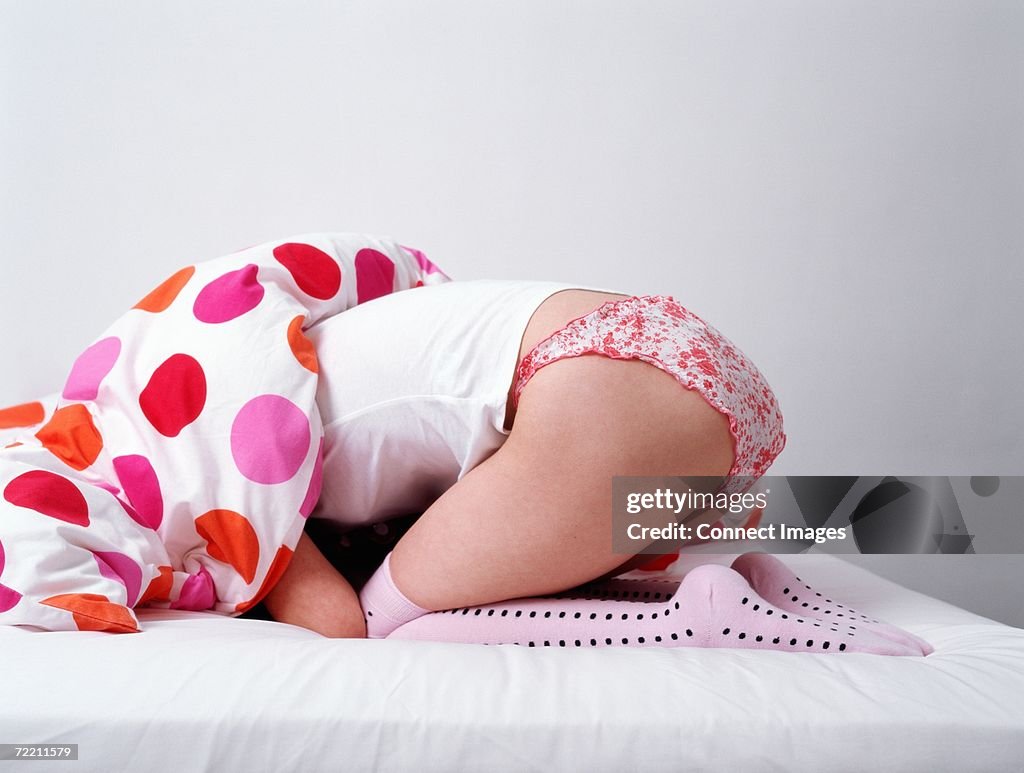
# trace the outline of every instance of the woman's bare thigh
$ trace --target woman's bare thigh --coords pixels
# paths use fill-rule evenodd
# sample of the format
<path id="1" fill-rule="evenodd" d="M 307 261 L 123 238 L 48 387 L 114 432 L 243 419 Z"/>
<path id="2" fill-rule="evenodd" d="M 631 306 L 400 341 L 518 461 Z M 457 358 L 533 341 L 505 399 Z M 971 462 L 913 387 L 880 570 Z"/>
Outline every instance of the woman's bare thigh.
<path id="1" fill-rule="evenodd" d="M 596 354 L 558 360 L 537 371 L 523 389 L 508 439 L 496 453 L 468 473 L 433 504 L 396 545 L 390 564 L 396 583 L 414 602 L 428 609 L 444 609 L 557 592 L 594 579 L 618 568 L 630 557 L 614 553 L 611 542 L 610 478 L 614 475 L 725 475 L 732 464 L 732 443 L 727 420 L 696 393 L 685 389 L 669 374 L 640 360 L 614 360 Z M 522 342 L 522 353 L 574 318 L 620 296 L 586 291 L 567 291 L 551 297 L 533 317 Z"/>

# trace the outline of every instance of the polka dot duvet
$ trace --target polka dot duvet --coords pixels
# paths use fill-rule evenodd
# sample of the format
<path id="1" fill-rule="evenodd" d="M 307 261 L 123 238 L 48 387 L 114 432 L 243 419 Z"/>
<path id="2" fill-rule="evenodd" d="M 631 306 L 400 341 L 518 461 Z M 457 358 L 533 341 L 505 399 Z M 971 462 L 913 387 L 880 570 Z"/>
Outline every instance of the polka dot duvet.
<path id="1" fill-rule="evenodd" d="M 46 630 L 139 631 L 135 608 L 145 606 L 238 615 L 255 605 L 285 570 L 320 491 L 323 429 L 315 399 L 318 375 L 316 351 L 303 332 L 316 322 L 382 295 L 449 280 L 420 252 L 381 238 L 350 234 L 312 234 L 257 246 L 180 269 L 125 313 L 76 358 L 59 396 L 0 410 L 0 624 L 33 626 Z"/>

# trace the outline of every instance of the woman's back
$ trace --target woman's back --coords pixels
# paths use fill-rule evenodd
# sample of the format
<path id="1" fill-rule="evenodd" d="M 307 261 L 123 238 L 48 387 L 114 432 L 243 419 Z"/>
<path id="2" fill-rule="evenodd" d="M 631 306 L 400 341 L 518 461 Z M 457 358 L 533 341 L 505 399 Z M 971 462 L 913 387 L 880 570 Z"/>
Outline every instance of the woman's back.
<path id="1" fill-rule="evenodd" d="M 507 402 L 523 334 L 533 313 L 552 294 L 576 286 L 559 283 L 507 280 L 475 280 L 418 288 L 378 298 L 319 323 L 306 331 L 319 356 L 320 379 L 317 399 L 325 429 L 323 490 L 314 516 L 353 526 L 420 511 L 501 446 L 508 434 L 504 427 Z"/>

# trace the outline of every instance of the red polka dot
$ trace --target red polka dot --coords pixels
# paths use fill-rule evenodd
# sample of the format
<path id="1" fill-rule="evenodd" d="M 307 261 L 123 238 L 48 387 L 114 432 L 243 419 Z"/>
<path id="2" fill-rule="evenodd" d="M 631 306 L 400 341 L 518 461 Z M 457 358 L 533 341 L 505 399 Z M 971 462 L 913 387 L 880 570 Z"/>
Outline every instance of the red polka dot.
<path id="1" fill-rule="evenodd" d="M 258 267 L 252 263 L 242 268 L 225 274 L 206 285 L 199 293 L 194 303 L 193 310 L 194 315 L 199 321 L 214 324 L 223 323 L 234 319 L 257 307 L 264 296 L 264 287 L 257 281 Z"/>
<path id="2" fill-rule="evenodd" d="M 305 368 L 314 373 L 318 373 L 318 361 L 315 348 L 312 343 L 303 333 L 302 326 L 305 318 L 301 315 L 295 317 L 289 325 L 287 336 L 290 348 L 297 361 Z"/>
<path id="3" fill-rule="evenodd" d="M 93 422 L 91 415 L 84 405 L 76 403 L 56 410 L 48 422 L 34 434 L 45 448 L 66 464 L 76 470 L 83 470 L 93 464 L 98 457 L 103 447 L 102 437 Z"/>
<path id="4" fill-rule="evenodd" d="M 192 265 L 178 271 L 162 283 L 136 304 L 133 308 L 153 313 L 158 313 L 167 309 L 173 302 L 183 288 L 195 273 L 195 269 Z"/>
<path id="5" fill-rule="evenodd" d="M 129 515 L 141 525 L 155 530 L 162 524 L 163 506 L 161 489 L 156 473 L 148 459 L 140 455 L 126 455 L 113 459 L 113 466 L 131 507 L 126 509 Z"/>
<path id="6" fill-rule="evenodd" d="M 679 558 L 679 553 L 671 553 L 669 554 L 662 554 L 657 556 L 637 568 L 641 571 L 660 571 L 665 569 Z"/>
<path id="7" fill-rule="evenodd" d="M 219 509 L 210 511 L 195 519 L 195 528 L 199 535 L 208 542 L 207 552 L 212 557 L 232 566 L 247 583 L 251 583 L 255 577 L 260 555 L 259 542 L 254 528 L 244 516 L 231 510 Z"/>
<path id="8" fill-rule="evenodd" d="M 36 470 L 21 474 L 9 482 L 4 490 L 4 499 L 13 505 L 34 510 L 40 513 L 76 525 L 89 526 L 89 513 L 87 501 L 77 486 L 65 477 L 45 470 Z"/>
<path id="9" fill-rule="evenodd" d="M 45 417 L 45 410 L 43 405 L 37 401 L 30 402 L 0 409 L 0 430 L 12 428 L 29 427 L 41 423 Z"/>
<path id="10" fill-rule="evenodd" d="M 395 265 L 391 259 L 377 250 L 367 248 L 359 251 L 356 256 L 355 261 L 358 304 L 366 301 L 392 293 L 394 288 Z"/>
<path id="11" fill-rule="evenodd" d="M 76 625 L 80 631 L 102 631 L 118 633 L 139 632 L 137 622 L 131 611 L 123 605 L 110 602 L 107 597 L 99 594 L 80 593 L 78 594 L 64 594 L 50 597 L 41 601 L 42 604 L 71 612 Z"/>
<path id="12" fill-rule="evenodd" d="M 260 602 L 263 598 L 277 583 L 283 575 L 293 557 L 293 551 L 283 544 L 278 550 L 266 575 L 257 593 L 248 601 L 239 603 L 234 610 L 239 613 L 243 613 Z"/>
<path id="13" fill-rule="evenodd" d="M 273 249 L 274 258 L 287 269 L 300 289 L 308 295 L 323 300 L 333 298 L 340 289 L 342 276 L 340 266 L 330 255 L 311 245 L 300 243 L 285 243 Z"/>
<path id="14" fill-rule="evenodd" d="M 202 411 L 206 401 L 207 387 L 204 371 L 195 359 L 185 354 L 174 354 L 163 363 L 154 372 L 139 399 L 141 409 L 154 428 L 164 436 L 175 437 L 188 425 L 197 419 Z"/>

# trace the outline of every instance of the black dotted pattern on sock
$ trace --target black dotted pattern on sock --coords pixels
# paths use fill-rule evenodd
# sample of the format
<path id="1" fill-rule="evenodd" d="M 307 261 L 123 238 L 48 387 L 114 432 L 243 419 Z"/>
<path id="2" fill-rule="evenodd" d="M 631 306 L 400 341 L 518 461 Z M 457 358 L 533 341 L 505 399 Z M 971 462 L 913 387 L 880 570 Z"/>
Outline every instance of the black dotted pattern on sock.
<path id="1" fill-rule="evenodd" d="M 824 650 L 830 649 L 831 641 L 823 641 L 820 648 Z M 765 641 L 763 635 L 757 634 L 754 641 L 761 642 Z M 748 596 L 741 599 L 742 606 L 748 604 L 750 600 Z M 770 609 L 764 609 L 766 616 L 770 616 L 774 614 L 774 610 Z M 797 646 L 798 640 L 794 638 L 790 640 L 790 646 Z M 832 633 L 839 633 L 833 622 L 833 627 L 828 628 Z M 738 639 L 746 639 L 746 633 L 742 632 L 738 634 Z M 771 641 L 774 645 L 780 643 L 780 637 L 776 637 Z M 789 619 L 789 614 L 779 612 L 782 619 Z M 840 644 L 839 651 L 846 651 L 846 644 Z M 811 648 L 814 644 L 813 640 L 808 640 L 806 646 Z M 807 622 L 801 618 L 796 618 L 794 622 L 801 623 Z M 729 627 L 723 630 L 723 635 L 728 635 L 730 631 Z M 758 611 L 760 606 L 756 604 L 752 606 L 752 610 Z M 814 627 L 821 627 L 820 622 L 811 622 Z M 785 592 L 789 593 L 790 589 L 786 587 Z M 853 633 L 849 633 L 850 637 L 855 635 Z M 855 630 L 856 626 L 849 626 Z M 689 629 L 686 633 L 690 634 Z"/>
<path id="2" fill-rule="evenodd" d="M 847 613 L 846 617 L 858 617 L 863 621 L 877 624 L 881 622 L 851 608 L 844 607 L 844 605 L 833 602 L 831 599 L 824 597 L 822 593 L 814 591 L 809 585 L 804 584 L 805 589 L 814 593 L 815 597 L 823 599 L 825 603 L 834 604 L 839 609 L 845 609 Z M 788 587 L 783 587 L 783 594 L 790 597 L 791 601 L 796 602 L 800 601 L 800 597 L 794 593 L 791 597 L 792 589 Z M 844 613 L 839 613 L 832 610 L 824 610 L 822 614 L 834 614 L 838 617 L 844 617 Z M 809 607 L 809 602 L 800 602 L 803 608 Z M 820 603 L 819 606 L 813 606 L 812 611 L 820 611 Z M 798 581 L 803 582 L 799 577 L 795 577 Z"/>
<path id="3" fill-rule="evenodd" d="M 483 608 L 468 608 L 445 610 L 452 614 L 468 615 L 472 609 L 474 616 L 480 616 L 483 612 Z M 680 603 L 676 601 L 664 608 L 661 614 L 667 618 L 673 609 L 680 610 Z M 693 628 L 685 628 L 685 636 L 691 639 L 694 635 Z M 822 650 L 828 650 L 832 643 L 828 641 L 823 641 L 820 646 Z M 679 633 L 671 632 L 668 637 L 673 641 L 679 641 Z M 588 640 L 593 648 L 600 645 L 597 638 Z M 798 645 L 798 638 L 791 638 L 788 645 L 794 647 Z M 514 617 L 519 618 L 523 616 L 524 610 L 514 610 Z M 722 630 L 722 636 L 729 636 L 732 628 L 727 627 Z M 756 634 L 754 638 L 756 642 L 764 642 L 763 634 Z M 744 641 L 747 637 L 747 632 L 739 632 L 737 638 Z M 638 621 L 644 620 L 644 613 L 637 613 L 633 616 Z M 528 612 L 529 618 L 536 618 L 538 613 L 535 609 Z M 768 608 L 763 611 L 766 616 L 772 616 L 775 610 Z M 637 644 L 646 644 L 646 638 L 641 636 L 636 639 Z M 841 643 L 837 647 L 838 651 L 844 651 L 848 648 L 845 643 Z M 579 611 L 572 613 L 574 619 L 581 619 L 583 614 Z M 582 640 L 573 640 L 573 645 L 577 647 L 584 646 Z M 510 610 L 504 609 L 500 611 L 500 617 L 506 617 Z M 662 635 L 656 635 L 653 640 L 659 643 L 664 640 Z M 614 619 L 614 614 L 607 613 L 604 620 L 609 621 Z M 810 648 L 814 646 L 814 640 L 808 639 L 805 646 Z M 749 597 L 743 597 L 740 604 L 745 605 L 750 602 Z M 561 611 L 557 616 L 562 620 L 567 616 L 567 612 Z M 856 626 L 851 625 L 847 636 L 854 636 L 852 630 L 856 630 Z M 650 620 L 658 619 L 658 612 L 650 613 Z M 487 616 L 492 617 L 496 611 L 492 608 L 487 610 Z M 838 633 L 835 621 L 829 630 L 834 633 Z M 548 611 L 543 613 L 543 618 L 551 618 L 553 613 Z M 597 613 L 591 613 L 588 618 L 595 621 L 598 617 Z M 630 616 L 627 612 L 621 615 L 623 621 L 629 620 Z M 752 611 L 760 611 L 760 604 L 753 604 Z M 772 644 L 780 644 L 780 637 L 772 638 Z M 604 638 L 604 644 L 612 645 L 612 638 Z M 567 647 L 566 640 L 559 640 L 558 646 Z M 622 645 L 628 645 L 629 639 L 625 637 L 621 639 Z M 780 612 L 781 619 L 789 619 L 789 615 Z M 542 645 L 549 648 L 552 642 L 545 640 Z M 796 623 L 806 623 L 803 618 L 795 618 Z M 526 646 L 535 647 L 537 642 L 529 641 Z M 798 596 L 793 595 L 791 600 L 798 601 Z M 813 622 L 814 627 L 821 627 L 820 623 Z M 791 592 L 789 588 L 784 588 L 786 594 Z M 372 616 L 372 612 L 367 612 L 367 616 Z M 662 595 L 654 592 L 655 597 Z M 646 597 L 653 594 L 645 593 Z M 821 598 L 820 593 L 815 594 Z M 815 606 L 814 611 L 819 609 Z M 519 642 L 513 643 L 518 646 Z"/>

